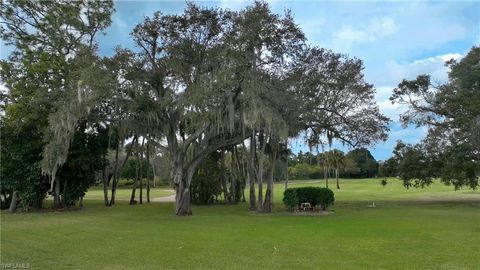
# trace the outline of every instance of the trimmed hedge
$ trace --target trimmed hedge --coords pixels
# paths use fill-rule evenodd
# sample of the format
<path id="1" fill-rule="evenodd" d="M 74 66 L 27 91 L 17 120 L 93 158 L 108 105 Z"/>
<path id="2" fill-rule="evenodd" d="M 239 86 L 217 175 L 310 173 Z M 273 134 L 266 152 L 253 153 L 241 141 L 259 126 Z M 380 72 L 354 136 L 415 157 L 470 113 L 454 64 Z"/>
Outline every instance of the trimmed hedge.
<path id="1" fill-rule="evenodd" d="M 291 211 L 293 211 L 298 204 L 299 206 L 299 202 L 296 190 L 297 189 L 289 188 L 284 191 L 284 196 L 283 201 L 285 206 Z"/>
<path id="2" fill-rule="evenodd" d="M 321 209 L 325 210 L 334 203 L 334 195 L 333 191 L 328 188 L 314 187 L 302 187 L 298 188 L 289 188 L 284 191 L 284 196 L 283 201 L 285 206 L 291 211 L 296 208 L 299 204 L 309 202 L 314 208 L 316 205 L 320 205 Z"/>

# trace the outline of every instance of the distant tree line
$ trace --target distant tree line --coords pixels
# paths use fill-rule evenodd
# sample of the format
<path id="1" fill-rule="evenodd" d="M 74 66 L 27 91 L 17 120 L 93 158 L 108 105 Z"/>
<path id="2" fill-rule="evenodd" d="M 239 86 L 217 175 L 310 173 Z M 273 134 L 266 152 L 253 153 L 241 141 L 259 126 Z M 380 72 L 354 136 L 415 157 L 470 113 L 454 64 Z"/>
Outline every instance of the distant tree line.
<path id="1" fill-rule="evenodd" d="M 345 154 L 341 151 L 336 149 L 322 153 L 316 154 L 309 152 L 304 153 L 301 151 L 296 155 L 292 153 L 289 156 L 288 169 L 290 179 L 294 180 L 299 179 L 316 179 L 335 178 L 338 170 L 339 177 L 344 178 L 369 178 L 376 177 L 378 174 L 379 164 L 366 148 L 360 148 L 358 149 L 354 149 Z"/>

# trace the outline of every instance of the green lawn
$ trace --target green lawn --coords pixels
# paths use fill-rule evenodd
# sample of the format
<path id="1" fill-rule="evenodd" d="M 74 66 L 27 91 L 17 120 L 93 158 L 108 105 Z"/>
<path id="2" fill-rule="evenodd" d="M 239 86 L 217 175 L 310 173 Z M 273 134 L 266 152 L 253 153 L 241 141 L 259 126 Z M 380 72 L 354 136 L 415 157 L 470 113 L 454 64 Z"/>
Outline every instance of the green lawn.
<path id="1" fill-rule="evenodd" d="M 103 200 L 104 196 L 103 189 L 97 188 L 89 190 L 86 194 L 84 198 L 86 200 Z M 166 188 L 151 188 L 150 193 L 150 198 L 162 197 L 172 195 L 174 194 L 174 191 Z M 121 200 L 130 200 L 131 192 L 131 187 L 129 188 L 121 188 L 117 189 L 116 194 L 116 199 Z M 146 187 L 143 191 L 144 200 L 146 200 Z M 137 188 L 136 194 L 136 198 L 138 201 L 139 191 Z M 109 197 L 110 195 L 110 189 L 109 191 Z"/>
<path id="2" fill-rule="evenodd" d="M 173 212 L 174 203 L 155 203 L 131 206 L 125 201 L 120 201 L 115 207 L 105 208 L 100 200 L 86 200 L 84 210 L 65 212 L 14 214 L 1 213 L 1 263 L 30 263 L 33 269 L 480 269 L 480 193 L 466 190 L 455 191 L 438 183 L 424 190 L 405 190 L 398 180 L 391 179 L 386 187 L 380 186 L 378 179 L 368 180 L 341 180 L 342 189 L 336 192 L 335 214 L 321 216 L 292 216 L 285 212 L 281 203 L 283 183 L 275 187 L 276 212 L 272 214 L 258 214 L 247 211 L 247 204 L 193 207 L 194 217 L 174 217 Z M 318 181 L 300 181 L 290 185 L 325 185 Z M 377 208 L 367 207 L 372 201 L 376 202 Z"/>

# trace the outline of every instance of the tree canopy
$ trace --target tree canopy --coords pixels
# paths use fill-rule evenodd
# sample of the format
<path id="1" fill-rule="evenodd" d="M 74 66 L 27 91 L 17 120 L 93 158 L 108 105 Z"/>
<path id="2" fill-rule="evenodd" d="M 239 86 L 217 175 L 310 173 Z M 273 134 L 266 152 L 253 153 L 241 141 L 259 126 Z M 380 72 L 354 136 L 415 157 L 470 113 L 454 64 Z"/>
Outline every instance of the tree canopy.
<path id="1" fill-rule="evenodd" d="M 13 46 L 13 50 L 7 59 L 1 61 L 0 77 L 7 91 L 1 95 L 2 108 L 6 112 L 1 121 L 2 144 L 2 160 L 1 165 L 2 193 L 9 194 L 10 200 L 18 195 L 24 207 L 41 205 L 47 191 L 53 192 L 54 181 L 49 182 L 41 173 L 42 148 L 55 136 L 50 136 L 49 116 L 59 111 L 67 111 L 66 104 L 73 94 L 77 97 L 77 86 L 81 85 L 81 74 L 88 70 L 94 70 L 91 62 L 85 60 L 94 57 L 96 44 L 95 37 L 111 24 L 110 16 L 113 11 L 113 2 L 109 1 L 12 1 L 2 2 L 1 38 L 8 45 Z M 88 144 L 90 136 L 85 134 L 87 127 L 81 123 L 89 123 L 88 127 L 95 131 L 97 126 L 77 117 L 79 125 L 73 126 L 67 132 L 83 137 L 74 141 L 74 152 L 69 152 L 67 147 L 61 147 L 64 151 L 64 163 L 70 153 L 70 163 L 80 162 L 86 167 L 85 159 L 73 161 L 90 151 Z M 55 206 L 60 204 L 60 181 L 64 186 L 63 191 L 68 192 L 76 185 L 68 186 L 61 176 L 55 184 Z M 65 166 L 62 171 L 62 175 L 74 173 Z M 91 184 L 92 175 L 81 180 Z M 86 143 L 78 145 L 79 139 Z M 97 154 L 101 154 L 102 149 L 98 148 Z M 86 190 L 85 185 L 79 190 Z M 72 170 L 82 169 L 69 167 Z M 85 150 L 83 154 L 78 153 Z"/>
<path id="2" fill-rule="evenodd" d="M 394 103 L 405 104 L 409 109 L 399 118 L 404 125 L 413 124 L 417 126 L 425 126 L 429 128 L 427 136 L 417 145 L 406 145 L 401 142 L 397 145 L 395 155 L 399 160 L 399 172 L 407 186 L 413 180 L 417 180 L 417 185 L 423 186 L 429 184 L 433 178 L 438 177 L 447 185 L 452 185 L 457 189 L 463 186 L 475 188 L 479 185 L 480 159 L 480 47 L 473 47 L 467 55 L 459 61 L 451 60 L 445 63 L 450 69 L 447 82 L 439 85 L 433 84 L 429 75 L 420 75 L 414 80 L 403 80 L 394 91 L 390 99 Z"/>
<path id="3" fill-rule="evenodd" d="M 135 27 L 130 35 L 139 50 L 135 51 L 119 47 L 113 57 L 100 58 L 96 55 L 94 35 L 109 25 L 113 6 L 111 2 L 45 2 L 14 2 L 4 10 L 9 16 L 5 38 L 20 51 L 45 43 L 42 52 L 45 57 L 56 56 L 64 63 L 62 71 L 54 71 L 59 77 L 56 84 L 49 82 L 45 88 L 61 92 L 61 98 L 51 100 L 53 108 L 42 119 L 49 127 L 43 152 L 42 169 L 49 174 L 53 186 L 59 170 L 66 163 L 80 123 L 90 127 L 102 127 L 108 130 L 107 148 L 113 147 L 115 151 L 111 206 L 114 202 L 115 187 L 119 174 L 133 151 L 133 147 L 126 147 L 125 158 L 120 162 L 119 155 L 126 139 L 133 145 L 145 142 L 168 156 L 171 162 L 171 177 L 176 190 L 176 215 L 190 215 L 190 185 L 198 167 L 208 156 L 235 146 L 242 146 L 243 160 L 248 161 L 246 176 L 249 180 L 251 195 L 255 193 L 254 184 L 258 183 L 258 202 L 251 207 L 263 211 L 271 211 L 274 173 L 281 145 L 285 139 L 303 134 L 310 146 L 329 144 L 335 139 L 354 147 L 365 146 L 387 138 L 388 119 L 381 114 L 374 100 L 375 87 L 364 80 L 362 61 L 324 49 L 308 46 L 306 38 L 288 10 L 282 15 L 273 13 L 267 3 L 257 2 L 239 11 L 200 7 L 190 3 L 182 14 L 168 15 L 156 12 Z M 42 23 L 24 28 L 15 28 L 17 14 L 37 14 L 41 23 L 46 10 L 57 21 L 58 34 Z M 16 82 L 22 89 L 29 83 L 12 75 L 12 84 L 7 84 L 8 89 Z M 263 182 L 265 177 L 267 182 L 267 195 L 263 201 Z M 246 139 L 250 140 L 248 152 L 244 144 Z M 12 57 L 8 65 L 13 65 L 18 62 Z M 23 31 L 34 31 L 25 38 Z M 44 73 L 35 71 L 33 76 Z"/>

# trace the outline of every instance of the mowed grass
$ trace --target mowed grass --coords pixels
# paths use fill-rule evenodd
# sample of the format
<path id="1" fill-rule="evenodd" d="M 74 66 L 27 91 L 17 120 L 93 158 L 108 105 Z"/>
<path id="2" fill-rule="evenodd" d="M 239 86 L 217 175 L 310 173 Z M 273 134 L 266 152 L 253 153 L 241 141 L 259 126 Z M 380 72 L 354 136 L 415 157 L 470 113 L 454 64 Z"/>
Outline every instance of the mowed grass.
<path id="1" fill-rule="evenodd" d="M 86 200 L 104 200 L 104 193 L 103 188 L 99 188 L 95 187 L 97 188 L 90 189 L 86 194 L 84 198 Z M 150 193 L 150 198 L 153 198 L 169 196 L 175 194 L 173 190 L 165 188 L 151 188 Z M 121 188 L 117 189 L 116 194 L 116 200 L 130 200 L 131 192 L 132 192 L 131 188 Z M 143 198 L 146 202 L 146 189 L 144 186 L 143 194 Z M 136 191 L 136 201 L 139 197 L 139 188 Z M 109 187 L 108 193 L 110 198 L 111 191 Z"/>
<path id="2" fill-rule="evenodd" d="M 381 187 L 379 179 L 364 180 L 341 180 L 341 190 L 335 192 L 337 201 L 333 207 L 334 214 L 319 216 L 293 216 L 284 211 L 281 203 L 283 183 L 275 185 L 275 214 L 260 214 L 249 212 L 245 203 L 237 205 L 193 206 L 194 217 L 177 217 L 173 215 L 174 203 L 154 203 L 131 206 L 125 201 L 121 201 L 114 207 L 105 208 L 100 200 L 86 200 L 82 211 L 16 214 L 1 213 L 1 263 L 30 263 L 33 269 L 480 269 L 480 192 L 464 190 L 456 191 L 437 182 L 426 190 L 404 189 L 399 180 L 391 179 L 386 187 Z M 293 181 L 290 186 L 324 185 L 324 181 Z M 373 200 L 377 208 L 368 208 Z"/>
<path id="3" fill-rule="evenodd" d="M 335 179 L 329 179 L 329 187 L 334 191 L 336 199 L 340 201 L 399 201 L 453 201 L 480 200 L 480 191 L 476 191 L 466 188 L 455 191 L 453 186 L 447 186 L 440 182 L 436 181 L 426 188 L 412 188 L 406 189 L 403 185 L 403 181 L 393 178 L 387 179 L 387 185 L 383 187 L 380 183 L 382 179 L 339 179 L 340 189 L 336 189 L 336 183 Z M 290 181 L 287 187 L 312 186 L 317 186 L 326 187 L 325 180 L 311 180 L 309 181 Z M 281 200 L 283 197 L 284 185 L 280 184 L 275 185 L 276 198 Z"/>

